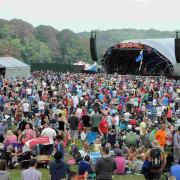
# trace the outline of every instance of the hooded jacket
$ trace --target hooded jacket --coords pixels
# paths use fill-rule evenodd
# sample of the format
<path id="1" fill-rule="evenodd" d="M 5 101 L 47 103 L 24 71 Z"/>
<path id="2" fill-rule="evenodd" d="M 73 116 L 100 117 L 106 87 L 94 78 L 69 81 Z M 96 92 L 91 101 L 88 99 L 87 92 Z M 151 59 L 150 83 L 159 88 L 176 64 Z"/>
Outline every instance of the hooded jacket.
<path id="1" fill-rule="evenodd" d="M 49 170 L 51 175 L 51 180 L 56 180 L 65 179 L 67 174 L 70 172 L 69 167 L 69 166 L 62 161 L 60 160 L 55 160 L 51 162 Z"/>
<path id="2" fill-rule="evenodd" d="M 97 180 L 112 180 L 112 176 L 113 172 L 116 168 L 116 164 L 113 158 L 110 156 L 104 155 L 106 156 L 104 156 L 101 158 L 100 159 L 97 163 L 95 168 L 97 177 Z"/>

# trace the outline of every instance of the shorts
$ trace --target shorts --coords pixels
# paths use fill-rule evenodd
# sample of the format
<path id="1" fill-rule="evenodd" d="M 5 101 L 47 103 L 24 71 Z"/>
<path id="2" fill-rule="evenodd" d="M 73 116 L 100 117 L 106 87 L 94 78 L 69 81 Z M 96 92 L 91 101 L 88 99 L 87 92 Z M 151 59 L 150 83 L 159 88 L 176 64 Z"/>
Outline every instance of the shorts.
<path id="1" fill-rule="evenodd" d="M 71 139 L 74 139 L 72 140 L 78 139 L 78 130 L 71 130 Z"/>

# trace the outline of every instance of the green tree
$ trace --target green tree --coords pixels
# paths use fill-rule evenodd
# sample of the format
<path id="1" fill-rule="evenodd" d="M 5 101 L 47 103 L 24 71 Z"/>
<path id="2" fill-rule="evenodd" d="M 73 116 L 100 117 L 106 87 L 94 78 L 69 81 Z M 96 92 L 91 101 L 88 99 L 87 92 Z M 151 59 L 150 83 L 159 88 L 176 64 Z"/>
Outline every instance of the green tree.
<path id="1" fill-rule="evenodd" d="M 46 44 L 35 39 L 30 42 L 30 43 L 26 45 L 22 53 L 23 59 L 27 62 L 51 62 L 52 58 L 51 60 L 51 52 Z"/>
<path id="2" fill-rule="evenodd" d="M 6 55 L 11 56 L 17 58 L 19 58 L 20 60 L 21 56 L 21 51 L 22 49 L 21 44 L 20 44 L 18 39 L 11 40 L 9 39 L 0 39 L 0 56 L 8 56 Z"/>

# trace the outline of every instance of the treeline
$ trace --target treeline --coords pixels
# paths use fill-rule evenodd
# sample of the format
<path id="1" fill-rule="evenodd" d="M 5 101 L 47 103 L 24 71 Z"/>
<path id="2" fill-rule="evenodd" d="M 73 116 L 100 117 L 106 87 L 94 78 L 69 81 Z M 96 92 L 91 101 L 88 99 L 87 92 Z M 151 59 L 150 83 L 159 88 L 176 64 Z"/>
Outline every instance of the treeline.
<path id="1" fill-rule="evenodd" d="M 90 32 L 75 33 L 68 29 L 63 30 L 59 31 L 54 28 L 50 26 L 41 25 L 35 28 L 30 24 L 18 19 L 14 19 L 9 21 L 1 19 L 0 22 L 0 56 L 10 55 L 17 58 L 22 60 L 28 63 L 43 62 L 55 62 L 69 64 L 73 63 L 79 60 L 83 60 L 87 62 L 91 62 L 89 47 L 89 42 Z M 98 43 L 97 45 L 99 57 L 100 59 L 106 50 L 106 49 L 114 44 L 126 39 L 143 38 L 154 38 L 175 37 L 175 31 L 164 31 L 164 32 L 153 29 L 149 30 L 120 29 L 122 30 L 118 30 L 98 31 Z"/>

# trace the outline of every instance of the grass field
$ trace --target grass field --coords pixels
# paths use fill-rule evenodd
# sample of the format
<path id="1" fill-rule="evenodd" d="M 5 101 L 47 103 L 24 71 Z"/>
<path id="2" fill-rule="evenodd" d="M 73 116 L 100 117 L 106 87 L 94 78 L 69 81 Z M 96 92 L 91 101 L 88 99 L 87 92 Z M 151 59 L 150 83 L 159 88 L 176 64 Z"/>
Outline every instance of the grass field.
<path id="1" fill-rule="evenodd" d="M 127 175 L 123 176 L 114 176 L 113 180 L 144 180 L 143 176 L 131 175 Z M 14 169 L 16 170 L 10 170 L 10 180 L 21 180 L 21 174 L 22 170 L 18 169 Z M 42 175 L 42 180 L 48 180 L 50 179 L 48 169 L 38 169 L 41 171 Z"/>
<path id="2" fill-rule="evenodd" d="M 114 175 L 113 178 L 113 180 L 145 180 L 143 176 L 141 175 Z M 10 180 L 21 180 L 21 174 L 22 170 L 20 169 L 13 169 L 11 170 L 10 171 Z M 40 168 L 38 169 L 42 174 L 42 180 L 50 180 L 50 177 L 48 169 L 44 168 Z M 75 165 L 71 165 L 70 170 L 71 168 L 71 171 L 77 172 L 77 166 Z M 77 141 L 76 143 L 79 147 L 83 146 L 81 144 L 81 141 Z M 65 156 L 66 161 L 68 158 L 69 160 L 69 154 L 68 157 Z M 161 178 L 161 180 L 166 180 L 165 178 Z"/>

